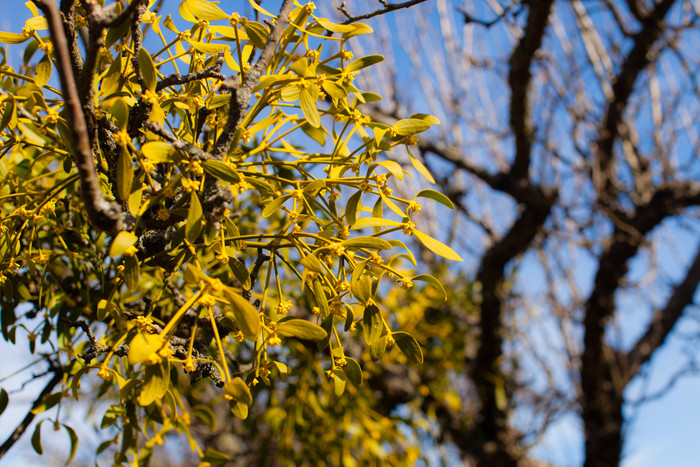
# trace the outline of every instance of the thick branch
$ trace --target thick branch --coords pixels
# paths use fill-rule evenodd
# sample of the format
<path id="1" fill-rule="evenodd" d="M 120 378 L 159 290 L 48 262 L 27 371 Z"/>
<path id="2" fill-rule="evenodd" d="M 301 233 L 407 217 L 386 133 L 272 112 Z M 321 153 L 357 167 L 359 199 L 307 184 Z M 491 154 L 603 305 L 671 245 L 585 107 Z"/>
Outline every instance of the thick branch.
<path id="1" fill-rule="evenodd" d="M 231 97 L 229 107 L 229 113 L 227 121 L 223 128 L 222 132 L 215 144 L 211 154 L 217 159 L 222 159 L 224 154 L 228 152 L 233 142 L 235 133 L 243 118 L 251 97 L 252 91 L 270 62 L 273 56 L 288 22 L 288 17 L 293 7 L 293 0 L 284 0 L 275 24 L 272 28 L 262 53 L 255 65 L 244 77 L 242 83 L 238 84 L 236 79 L 230 78 L 224 86 L 231 89 Z"/>
<path id="2" fill-rule="evenodd" d="M 532 76 L 530 69 L 535 56 L 536 51 L 540 48 L 552 6 L 553 0 L 530 2 L 527 23 L 522 37 L 512 53 L 510 59 L 510 70 L 508 82 L 511 89 L 510 114 L 510 126 L 515 139 L 515 158 L 511 168 L 511 173 L 516 179 L 520 180 L 528 178 L 531 150 L 534 137 L 534 130 L 530 117 L 529 87 Z"/>
<path id="3" fill-rule="evenodd" d="M 65 0 L 61 2 L 60 9 L 61 10 L 63 26 L 67 41 L 73 67 L 73 72 L 75 76 L 79 76 L 81 72 L 83 64 L 83 61 L 78 44 L 78 35 L 75 29 L 74 16 L 74 0 Z"/>
<path id="4" fill-rule="evenodd" d="M 649 202 L 643 205 L 638 205 L 633 215 L 628 219 L 616 219 L 612 235 L 599 260 L 593 289 L 585 305 L 584 326 L 584 348 L 580 367 L 582 416 L 585 425 L 586 447 L 586 466 L 617 465 L 621 455 L 623 418 L 622 414 L 623 390 L 628 381 L 621 375 L 617 357 L 605 342 L 605 328 L 610 318 L 616 311 L 615 295 L 628 269 L 628 262 L 639 250 L 645 237 L 666 218 L 673 215 L 683 207 L 700 204 L 700 187 L 696 184 L 679 184 L 675 186 L 659 188 L 652 196 Z"/>
<path id="5" fill-rule="evenodd" d="M 94 162 L 84 115 L 80 103 L 72 70 L 72 66 L 65 36 L 58 8 L 54 0 L 44 0 L 43 4 L 46 9 L 51 38 L 55 48 L 57 68 L 65 101 L 66 111 L 74 149 L 73 158 L 79 174 L 82 195 L 89 221 L 95 228 L 112 233 L 121 229 L 121 211 L 118 205 L 107 201 L 100 189 Z"/>
<path id="6" fill-rule="evenodd" d="M 684 309 L 693 302 L 693 297 L 700 281 L 700 246 L 694 260 L 682 282 L 676 286 L 664 309 L 656 312 L 646 331 L 637 341 L 627 355 L 628 367 L 625 380 L 628 382 L 637 375 L 644 364 L 650 360 L 656 350 L 662 346 L 665 340 L 683 314 Z"/>
<path id="7" fill-rule="evenodd" d="M 540 204 L 528 205 L 521 215 L 511 227 L 506 235 L 489 248 L 483 257 L 476 279 L 482 286 L 482 302 L 480 308 L 480 326 L 479 345 L 476 358 L 473 365 L 472 378 L 478 390 L 481 406 L 479 427 L 482 444 L 480 458 L 483 465 L 514 465 L 513 453 L 509 452 L 510 436 L 511 431 L 507 423 L 507 407 L 502 407 L 498 400 L 498 392 L 504 389 L 506 382 L 501 367 L 503 351 L 504 326 L 503 319 L 505 297 L 504 282 L 507 264 L 519 255 L 524 253 L 541 229 L 549 215 L 554 198 L 543 197 Z M 487 446 L 492 443 L 499 448 L 489 452 Z"/>
<path id="8" fill-rule="evenodd" d="M 45 397 L 50 394 L 57 385 L 62 381 L 63 371 L 61 367 L 53 364 L 52 363 L 50 371 L 53 372 L 53 376 L 37 397 L 32 405 L 32 408 L 27 413 L 25 417 L 15 429 L 11 435 L 7 439 L 0 447 L 0 460 L 6 454 L 25 432 L 35 417 L 35 413 L 31 412 L 40 405 Z"/>

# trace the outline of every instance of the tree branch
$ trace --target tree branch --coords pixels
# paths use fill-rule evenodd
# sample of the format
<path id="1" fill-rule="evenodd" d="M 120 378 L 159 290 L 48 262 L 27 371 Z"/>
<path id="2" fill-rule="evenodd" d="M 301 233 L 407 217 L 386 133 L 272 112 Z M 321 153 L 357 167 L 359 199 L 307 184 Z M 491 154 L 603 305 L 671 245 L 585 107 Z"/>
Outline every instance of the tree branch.
<path id="1" fill-rule="evenodd" d="M 121 211 L 118 205 L 107 201 L 100 189 L 96 171 L 85 118 L 77 91 L 68 48 L 58 8 L 54 0 L 43 0 L 43 4 L 46 8 L 47 17 L 51 38 L 55 48 L 57 69 L 61 83 L 65 101 L 66 112 L 74 148 L 73 158 L 77 168 L 80 181 L 82 196 L 90 223 L 97 229 L 111 233 L 121 230 Z"/>
<path id="2" fill-rule="evenodd" d="M 367 19 L 400 9 L 412 7 L 413 6 L 424 2 L 427 0 L 412 0 L 397 4 L 391 4 L 385 1 L 379 0 L 385 8 L 361 15 L 354 16 L 349 13 L 345 7 L 345 1 L 337 9 L 348 18 L 348 19 L 341 24 L 350 24 L 357 21 Z"/>
<path id="3" fill-rule="evenodd" d="M 532 75 L 530 70 L 536 51 L 540 48 L 554 0 L 539 1 L 530 2 L 527 21 L 523 35 L 518 44 L 513 50 L 509 61 L 510 67 L 508 82 L 511 89 L 510 112 L 510 124 L 515 140 L 515 155 L 514 162 L 511 167 L 511 173 L 518 181 L 528 178 L 531 150 L 535 131 L 530 118 L 531 106 L 528 93 Z"/>
<path id="4" fill-rule="evenodd" d="M 238 78 L 231 78 L 221 87 L 231 89 L 231 97 L 229 107 L 229 113 L 227 121 L 223 128 L 222 132 L 215 144 L 211 155 L 220 160 L 229 150 L 233 142 L 235 134 L 244 116 L 251 97 L 253 88 L 258 82 L 273 56 L 281 38 L 283 32 L 288 22 L 288 16 L 293 7 L 293 0 L 284 0 L 276 21 L 272 28 L 262 53 L 255 65 L 243 78 L 242 83 L 238 84 Z"/>
<path id="5" fill-rule="evenodd" d="M 644 364 L 650 360 L 656 350 L 662 346 L 667 337 L 683 314 L 684 309 L 693 302 L 693 297 L 700 281 L 700 246 L 694 260 L 687 272 L 682 282 L 677 285 L 663 310 L 658 310 L 655 314 L 645 333 L 637 341 L 627 355 L 628 366 L 625 377 L 627 383 L 638 374 Z"/>
<path id="6" fill-rule="evenodd" d="M 33 410 L 37 408 L 42 402 L 45 397 L 50 394 L 57 385 L 62 381 L 63 375 L 63 370 L 61 366 L 50 362 L 50 371 L 53 372 L 53 376 L 37 397 L 32 405 L 32 407 L 27 413 L 25 417 L 6 440 L 0 447 L 0 460 L 8 452 L 24 433 L 32 422 L 35 417 Z"/>
<path id="7" fill-rule="evenodd" d="M 193 144 L 179 139 L 166 130 L 163 126 L 156 122 L 147 122 L 145 126 L 147 130 L 153 132 L 167 141 L 176 149 L 186 152 L 193 160 L 205 160 L 213 158 L 210 154 Z"/>
<path id="8" fill-rule="evenodd" d="M 624 113 L 638 77 L 654 58 L 649 54 L 652 47 L 661 34 L 664 18 L 676 0 L 662 0 L 642 22 L 642 28 L 634 37 L 634 46 L 623 63 L 619 73 L 615 79 L 612 89 L 613 97 L 609 104 L 600 129 L 597 144 L 597 173 L 594 172 L 594 180 L 600 196 L 613 194 L 611 166 L 614 159 L 613 154 L 614 144 L 620 133 L 620 129 Z"/>
<path id="9" fill-rule="evenodd" d="M 226 78 L 221 72 L 224 59 L 224 54 L 222 50 L 218 55 L 216 63 L 209 67 L 202 70 L 184 75 L 184 76 L 177 72 L 167 76 L 156 85 L 156 93 L 169 86 L 184 84 L 197 80 L 209 78 L 213 78 L 221 80 L 225 80 Z"/>

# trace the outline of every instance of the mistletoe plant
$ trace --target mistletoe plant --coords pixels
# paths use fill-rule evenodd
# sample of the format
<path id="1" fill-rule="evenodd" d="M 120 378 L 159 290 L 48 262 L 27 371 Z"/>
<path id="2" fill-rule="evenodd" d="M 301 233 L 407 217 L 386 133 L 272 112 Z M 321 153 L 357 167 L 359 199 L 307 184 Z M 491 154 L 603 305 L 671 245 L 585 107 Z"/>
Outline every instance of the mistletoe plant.
<path id="1" fill-rule="evenodd" d="M 315 6 L 285 0 L 277 16 L 250 1 L 261 23 L 223 10 L 214 1 L 184 0 L 178 12 L 190 28 L 180 30 L 173 19 L 153 11 L 155 1 L 63 0 L 35 0 L 26 4 L 33 14 L 21 33 L 0 32 L 2 44 L 26 44 L 23 64 L 16 70 L 7 64 L 4 48 L 0 74 L 2 117 L 0 124 L 0 301 L 3 339 L 15 343 L 20 332 L 28 335 L 32 353 L 37 340 L 50 346 L 50 370 L 55 376 L 36 404 L 35 414 L 80 394 L 80 379 L 91 372 L 103 380 L 100 395 L 116 387 L 119 399 L 106 423 L 121 428 L 121 449 L 115 460 L 137 462 L 164 433 L 173 430 L 188 434 L 188 406 L 172 376 L 182 370 L 195 383 L 208 377 L 220 389 L 235 416 L 246 419 L 258 384 L 293 373 L 293 352 L 323 353 L 323 367 L 337 397 L 344 393 L 346 381 L 360 386 L 363 374 L 359 362 L 347 355 L 345 343 L 357 333 L 363 336 L 372 359 L 379 359 L 393 343 L 415 364 L 423 362 L 420 346 L 408 333 L 392 328 L 391 310 L 383 309 L 379 295 L 393 284 L 408 289 L 417 279 L 442 289 L 431 275 L 406 273 L 416 265 L 412 253 L 399 238 L 413 236 L 438 255 L 460 261 L 455 251 L 417 229 L 411 218 L 421 210 L 420 198 L 429 198 L 452 208 L 452 203 L 437 191 L 423 190 L 410 200 L 394 195 L 389 183 L 400 183 L 409 172 L 383 153 L 415 142 L 415 135 L 440 122 L 432 116 L 419 114 L 391 125 L 374 122 L 362 112 L 362 105 L 381 98 L 356 87 L 355 76 L 384 58 L 376 55 L 355 58 L 347 46 L 352 37 L 373 32 L 366 24 L 337 24 L 314 14 Z M 409 158 L 417 173 L 432 178 L 418 159 Z M 192 449 L 206 459 L 214 455 L 192 442 Z M 41 452 L 38 427 L 32 443 Z M 75 449 L 76 433 L 66 425 Z M 57 385 L 70 389 L 50 394 Z"/>

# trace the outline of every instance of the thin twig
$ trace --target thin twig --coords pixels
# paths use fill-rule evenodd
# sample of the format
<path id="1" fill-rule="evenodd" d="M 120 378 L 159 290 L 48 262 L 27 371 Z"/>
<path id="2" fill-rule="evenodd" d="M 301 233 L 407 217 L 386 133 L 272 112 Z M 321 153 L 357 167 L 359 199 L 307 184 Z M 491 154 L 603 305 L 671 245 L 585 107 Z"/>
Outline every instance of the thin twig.
<path id="1" fill-rule="evenodd" d="M 209 78 L 214 78 L 224 81 L 227 77 L 220 72 L 224 61 L 224 52 L 220 51 L 216 63 L 209 67 L 199 71 L 190 73 L 186 75 L 182 75 L 177 72 L 167 76 L 156 85 L 156 93 L 169 86 L 184 84 L 197 80 Z"/>
<path id="2" fill-rule="evenodd" d="M 347 10 L 344 1 L 338 8 L 339 11 L 348 18 L 348 19 L 341 24 L 349 24 L 358 21 L 371 18 L 377 16 L 401 9 L 406 8 L 425 2 L 427 0 L 413 0 L 402 3 L 393 4 L 383 1 L 380 2 L 385 8 L 361 15 L 355 16 L 351 15 Z"/>
<path id="3" fill-rule="evenodd" d="M 32 411 L 40 405 L 46 396 L 50 394 L 57 385 L 62 381 L 63 375 L 63 370 L 61 366 L 49 361 L 50 365 L 50 370 L 54 375 L 37 397 L 32 405 L 32 407 L 27 413 L 25 417 L 6 440 L 0 447 L 0 460 L 19 439 L 27 429 L 37 415 Z"/>
<path id="4" fill-rule="evenodd" d="M 194 160 L 204 160 L 211 159 L 212 155 L 193 144 L 179 139 L 166 130 L 163 126 L 156 122 L 150 122 L 146 123 L 145 128 L 161 137 L 170 143 L 174 148 L 187 153 Z"/>

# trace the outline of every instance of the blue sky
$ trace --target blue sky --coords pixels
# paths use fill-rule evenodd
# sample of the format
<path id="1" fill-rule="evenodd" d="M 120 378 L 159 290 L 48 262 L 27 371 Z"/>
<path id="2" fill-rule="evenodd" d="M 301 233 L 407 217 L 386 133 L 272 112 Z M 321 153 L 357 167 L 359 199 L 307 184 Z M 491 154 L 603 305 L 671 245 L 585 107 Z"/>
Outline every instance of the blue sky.
<path id="1" fill-rule="evenodd" d="M 634 413 L 633 422 L 628 428 L 624 467 L 647 467 L 663 465 L 671 465 L 676 467 L 695 466 L 700 458 L 700 431 L 697 427 L 697 422 L 700 418 L 700 377 L 689 377 L 681 380 L 662 398 L 648 403 L 639 408 L 627 412 Z M 579 466 L 582 461 L 582 438 L 580 421 L 573 415 L 569 415 L 552 427 L 543 441 L 533 452 L 533 456 L 564 466 Z M 674 342 L 663 349 L 652 362 L 651 381 L 667 381 L 681 363 L 685 361 L 680 344 Z M 0 4 L 0 30 L 20 32 L 30 12 L 21 2 L 2 0 Z M 9 409 L 0 416 L 0 439 L 4 440 L 12 427 L 25 412 L 31 400 L 28 396 L 23 396 L 24 404 Z M 16 365 L 4 364 L 0 379 L 20 366 L 31 357 L 23 356 L 21 352 L 26 346 L 14 347 L 0 341 L 0 352 Z M 16 447 L 2 465 L 25 465 L 28 459 L 23 457 L 30 451 L 28 435 L 22 447 Z M 21 62 L 22 46 L 5 46 L 9 51 L 8 58 L 11 66 L 18 66 Z M 687 251 L 694 251 L 697 245 L 688 240 Z M 680 328 L 694 326 L 686 320 L 678 324 Z M 55 435 L 57 440 L 63 440 L 65 433 Z M 51 430 L 47 425 L 44 432 L 48 438 Z M 29 454 L 34 462 L 38 460 L 33 454 Z M 39 384 L 33 386 L 35 391 L 41 388 Z M 632 387 L 628 393 L 633 394 L 636 388 Z M 167 1 L 174 4 L 179 3 L 174 0 Z"/>

